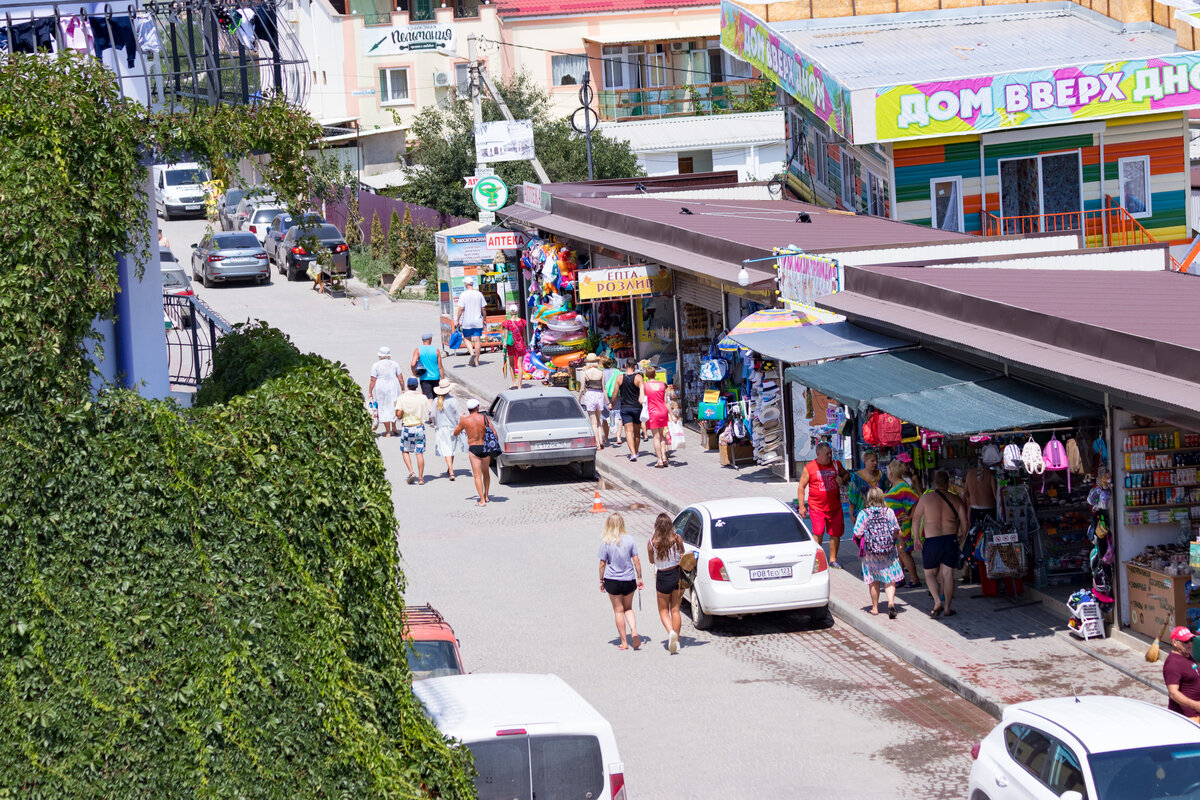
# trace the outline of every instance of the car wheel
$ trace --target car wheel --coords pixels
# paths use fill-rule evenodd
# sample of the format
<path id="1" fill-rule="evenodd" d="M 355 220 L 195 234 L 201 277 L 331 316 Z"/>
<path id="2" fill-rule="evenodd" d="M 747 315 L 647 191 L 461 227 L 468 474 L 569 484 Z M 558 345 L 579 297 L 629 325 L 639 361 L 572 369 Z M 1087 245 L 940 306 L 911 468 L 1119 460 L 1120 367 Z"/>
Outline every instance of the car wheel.
<path id="1" fill-rule="evenodd" d="M 201 283 L 204 288 L 213 288 L 214 284 L 208 273 L 207 268 L 201 272 Z"/>
<path id="2" fill-rule="evenodd" d="M 164 206 L 161 213 L 161 216 L 164 221 L 171 221 L 171 216 L 169 210 Z"/>
<path id="3" fill-rule="evenodd" d="M 289 263 L 286 267 L 286 278 L 289 282 L 298 280 L 298 270 Z"/>
<path id="4" fill-rule="evenodd" d="M 594 480 L 596 477 L 596 464 L 595 459 L 579 463 L 581 477 L 586 480 Z"/>
<path id="5" fill-rule="evenodd" d="M 690 617 L 695 628 L 700 631 L 711 629 L 713 621 L 712 616 L 704 612 L 698 597 L 698 593 L 693 585 L 689 595 Z"/>
<path id="6" fill-rule="evenodd" d="M 268 273 L 268 275 L 257 277 L 256 282 L 259 286 L 265 285 L 270 285 L 271 281 L 271 277 Z"/>
<path id="7" fill-rule="evenodd" d="M 497 480 L 500 485 L 510 485 L 515 477 L 516 468 L 497 464 Z"/>
<path id="8" fill-rule="evenodd" d="M 809 615 L 809 621 L 823 629 L 832 627 L 836 624 L 828 604 L 827 605 L 810 610 Z"/>

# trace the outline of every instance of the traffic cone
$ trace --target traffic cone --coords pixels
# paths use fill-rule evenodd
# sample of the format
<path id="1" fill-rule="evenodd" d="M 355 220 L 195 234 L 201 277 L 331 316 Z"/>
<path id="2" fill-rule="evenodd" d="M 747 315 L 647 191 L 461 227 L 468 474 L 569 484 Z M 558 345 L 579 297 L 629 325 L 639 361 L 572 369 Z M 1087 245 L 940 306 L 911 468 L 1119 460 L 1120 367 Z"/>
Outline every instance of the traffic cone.
<path id="1" fill-rule="evenodd" d="M 592 513 L 602 513 L 606 511 L 600 499 L 599 489 L 594 491 L 594 498 L 592 510 Z"/>

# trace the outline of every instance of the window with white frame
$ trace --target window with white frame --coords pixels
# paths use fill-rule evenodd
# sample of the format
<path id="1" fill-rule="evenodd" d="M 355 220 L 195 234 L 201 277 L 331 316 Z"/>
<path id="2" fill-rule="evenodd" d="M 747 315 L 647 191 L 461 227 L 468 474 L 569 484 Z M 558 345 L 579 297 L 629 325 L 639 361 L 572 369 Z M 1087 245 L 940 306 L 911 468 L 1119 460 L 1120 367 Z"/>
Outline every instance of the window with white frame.
<path id="1" fill-rule="evenodd" d="M 803 124 L 801 116 L 797 113 L 789 111 L 787 116 L 790 145 L 788 153 L 789 165 L 796 164 L 798 169 L 803 169 L 803 138 L 802 134 Z"/>
<path id="2" fill-rule="evenodd" d="M 930 180 L 931 202 L 931 215 L 932 227 L 942 230 L 964 232 L 962 185 L 962 176 L 956 176 L 947 178 L 936 178 Z"/>
<path id="3" fill-rule="evenodd" d="M 588 62 L 585 55 L 551 55 L 552 82 L 554 86 L 574 86 L 582 83 L 584 74 L 588 69 Z"/>
<path id="4" fill-rule="evenodd" d="M 887 217 L 887 197 L 886 182 L 872 171 L 868 170 L 866 183 L 867 197 L 867 214 L 876 216 Z"/>
<path id="5" fill-rule="evenodd" d="M 644 45 L 605 45 L 602 50 L 604 69 L 604 89 L 638 89 L 643 87 L 642 68 L 644 56 Z"/>
<path id="6" fill-rule="evenodd" d="M 379 70 L 380 80 L 380 101 L 382 105 L 406 104 L 411 103 L 409 87 L 409 68 L 388 68 Z"/>
<path id="7" fill-rule="evenodd" d="M 841 199 L 847 208 L 854 208 L 856 199 L 855 184 L 855 160 L 849 151 L 843 149 L 841 159 L 842 189 Z"/>
<path id="8" fill-rule="evenodd" d="M 456 95 L 460 98 L 468 98 L 470 93 L 470 72 L 468 63 L 458 63 L 454 65 L 455 85 L 455 89 Z"/>
<path id="9" fill-rule="evenodd" d="M 828 186 L 828 140 L 822 132 L 813 130 L 814 151 L 813 155 L 814 163 L 813 178 L 815 182 L 823 186 Z"/>
<path id="10" fill-rule="evenodd" d="M 1149 155 L 1118 159 L 1118 173 L 1120 189 L 1120 203 L 1130 215 L 1136 218 L 1152 216 L 1150 166 Z"/>

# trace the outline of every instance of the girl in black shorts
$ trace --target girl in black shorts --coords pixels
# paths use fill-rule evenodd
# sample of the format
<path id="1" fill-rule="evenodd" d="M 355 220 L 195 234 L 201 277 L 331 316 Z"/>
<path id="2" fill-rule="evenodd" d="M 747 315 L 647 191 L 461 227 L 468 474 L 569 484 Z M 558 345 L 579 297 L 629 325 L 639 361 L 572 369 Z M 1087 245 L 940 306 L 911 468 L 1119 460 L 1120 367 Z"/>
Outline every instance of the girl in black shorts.
<path id="1" fill-rule="evenodd" d="M 674 529 L 671 518 L 666 514 L 659 514 L 655 522 L 654 532 L 648 546 L 648 555 L 656 570 L 656 585 L 658 608 L 661 620 L 668 633 L 668 651 L 673 654 L 678 651 L 681 617 L 680 607 L 682 595 L 680 584 L 680 561 L 684 552 L 684 543 Z"/>
<path id="2" fill-rule="evenodd" d="M 641 640 L 636 628 L 636 617 L 631 605 L 634 591 L 642 588 L 642 567 L 633 538 L 627 533 L 622 515 L 613 512 L 606 521 L 603 537 L 598 551 L 600 590 L 609 596 L 619 637 L 619 649 L 626 650 L 631 643 L 634 650 L 640 649 Z"/>

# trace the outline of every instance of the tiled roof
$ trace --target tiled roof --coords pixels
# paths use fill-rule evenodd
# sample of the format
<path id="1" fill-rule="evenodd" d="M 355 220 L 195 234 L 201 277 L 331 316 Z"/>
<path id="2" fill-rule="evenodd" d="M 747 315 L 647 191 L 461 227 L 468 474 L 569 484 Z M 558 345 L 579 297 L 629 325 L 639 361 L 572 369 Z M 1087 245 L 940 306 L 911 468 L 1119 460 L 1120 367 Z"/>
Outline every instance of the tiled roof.
<path id="1" fill-rule="evenodd" d="M 497 0 L 498 15 L 503 18 L 543 16 L 562 16 L 635 11 L 651 9 L 671 9 L 687 7 L 719 6 L 714 0 L 503 0 Z"/>

